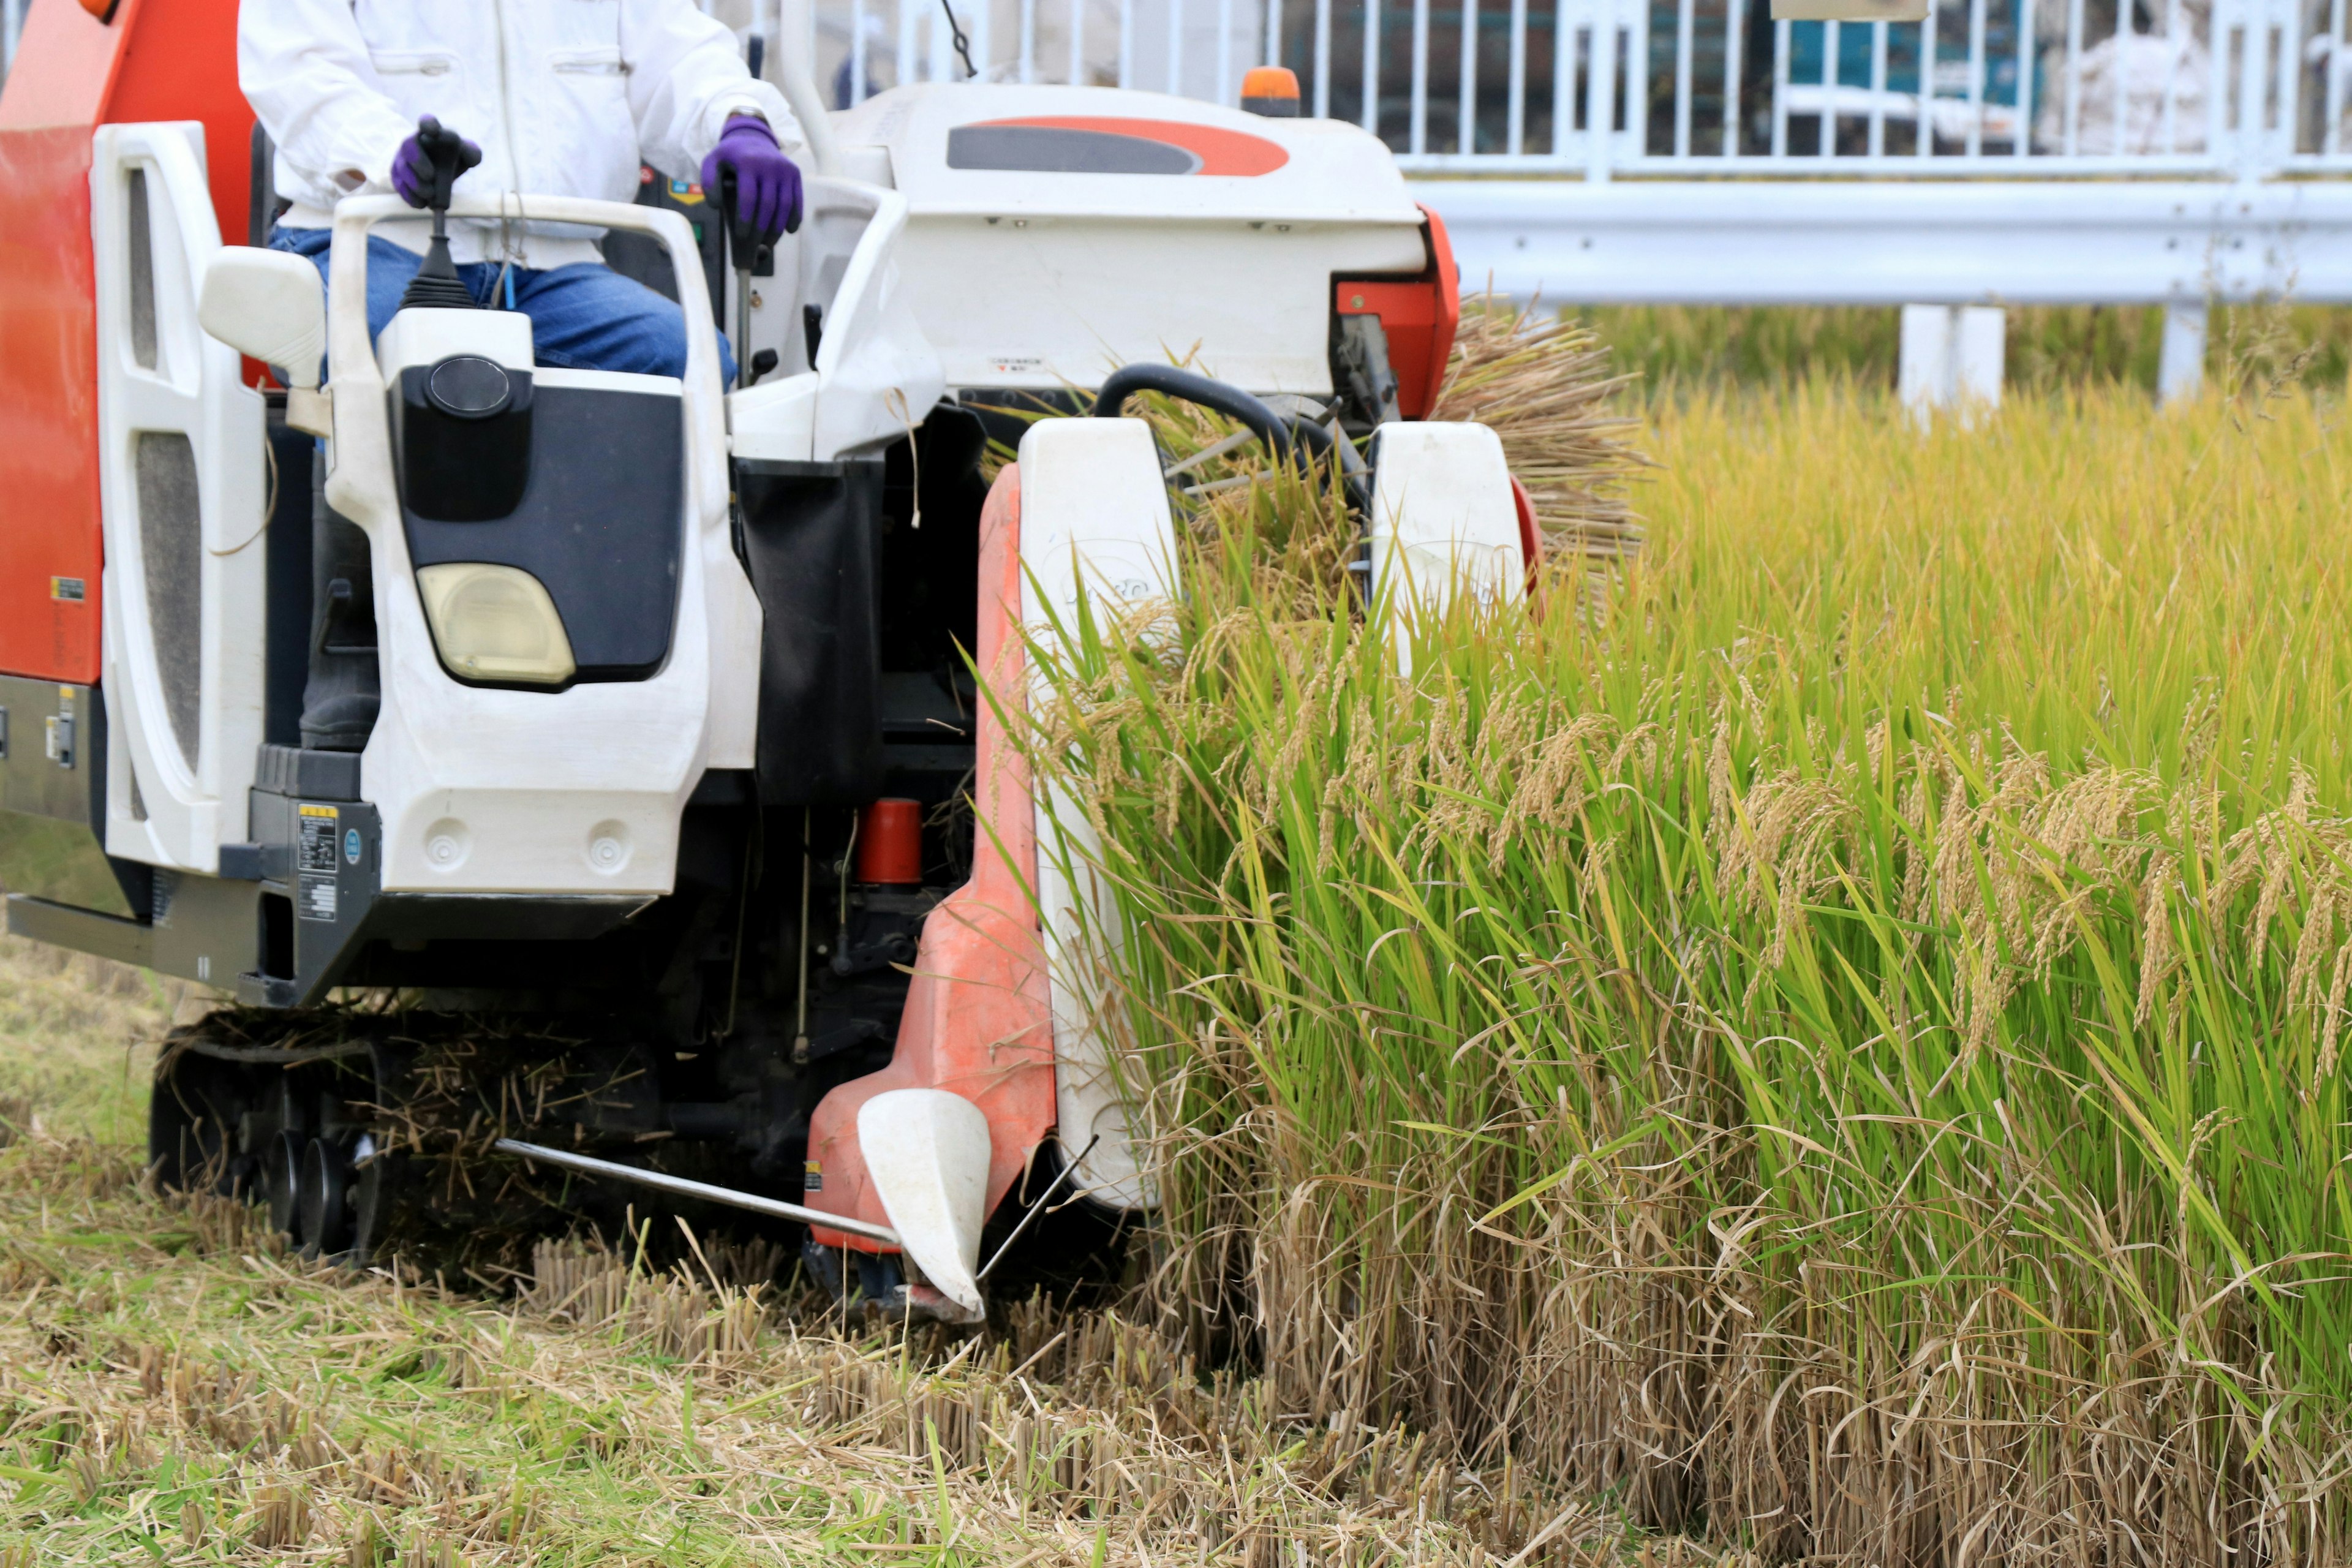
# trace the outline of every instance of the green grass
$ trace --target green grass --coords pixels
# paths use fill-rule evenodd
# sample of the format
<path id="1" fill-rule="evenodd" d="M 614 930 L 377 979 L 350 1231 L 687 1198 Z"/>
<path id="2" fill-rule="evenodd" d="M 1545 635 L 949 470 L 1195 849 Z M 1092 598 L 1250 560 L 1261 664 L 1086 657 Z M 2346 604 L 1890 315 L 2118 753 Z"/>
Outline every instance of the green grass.
<path id="1" fill-rule="evenodd" d="M 1040 756 L 1065 757 L 1097 803 L 1121 908 L 1120 990 L 1133 1070 L 1156 1096 L 1167 1231 L 1161 1306 L 1206 1342 L 1244 1345 L 1297 1408 L 1413 1423 L 1627 1502 L 1643 1521 L 1781 1555 L 2099 1554 L 2127 1521 L 2147 1561 L 2336 1560 L 2352 1539 L 2352 1499 L 2331 1458 L 2352 1436 L 2352 1155 L 2342 1034 L 2352 967 L 2352 794 L 2340 716 L 2352 679 L 2345 524 L 2352 489 L 2331 407 L 2294 392 L 2161 416 L 2130 387 L 2021 395 L 1981 428 L 1916 435 L 1884 398 L 1816 382 L 1762 397 L 1699 394 L 1654 414 L 1643 559 L 1597 613 L 1556 592 L 1541 614 L 1467 614 L 1416 631 L 1411 679 L 1338 589 L 1309 506 L 1264 485 L 1195 526 L 1186 600 L 1159 638 L 1096 636 L 1059 673 Z"/>

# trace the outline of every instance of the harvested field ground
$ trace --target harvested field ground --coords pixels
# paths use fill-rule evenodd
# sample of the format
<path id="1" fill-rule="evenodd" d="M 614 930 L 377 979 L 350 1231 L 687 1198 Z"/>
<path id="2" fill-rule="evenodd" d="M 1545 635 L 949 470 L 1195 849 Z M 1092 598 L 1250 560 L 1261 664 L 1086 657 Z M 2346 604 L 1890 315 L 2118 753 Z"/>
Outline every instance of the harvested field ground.
<path id="1" fill-rule="evenodd" d="M 770 1252 L 711 1245 L 705 1268 L 638 1270 L 596 1248 L 543 1247 L 535 1284 L 505 1301 L 290 1259 L 235 1205 L 159 1199 L 141 1184 L 145 1073 L 181 991 L 132 971 L 0 938 L 0 1568 L 70 1563 L 596 1564 L 933 1563 L 964 1568 L 1114 1564 L 1599 1563 L 1643 1552 L 1605 1507 L 1563 1503 L 1517 1470 L 1471 1475 L 1409 1435 L 1286 1420 L 1261 1384 L 1189 1377 L 1157 1340 L 1115 1319 L 1016 1310 L 1003 1331 L 977 1338 L 850 1333 L 815 1300 L 779 1292 Z M 1649 1542 L 1653 1562 L 1711 1562 L 1691 1543 Z"/>

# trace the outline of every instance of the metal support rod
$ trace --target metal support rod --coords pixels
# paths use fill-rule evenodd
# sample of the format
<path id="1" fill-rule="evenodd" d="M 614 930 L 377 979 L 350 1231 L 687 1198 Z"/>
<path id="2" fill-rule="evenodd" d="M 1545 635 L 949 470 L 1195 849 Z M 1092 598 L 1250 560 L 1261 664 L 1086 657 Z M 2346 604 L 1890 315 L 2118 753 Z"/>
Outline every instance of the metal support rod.
<path id="1" fill-rule="evenodd" d="M 1073 1174 L 1100 1141 L 1101 1135 L 1097 1133 L 1076 1158 L 1068 1163 L 1030 1208 L 974 1278 L 983 1281 L 1038 1215 L 1045 1212 L 1055 1194 Z"/>
<path id="2" fill-rule="evenodd" d="M 662 1173 L 502 1138 L 492 1144 L 495 1151 L 592 1175 L 634 1183 L 681 1196 L 727 1205 L 773 1217 L 855 1235 L 892 1247 L 902 1246 L 898 1233 L 888 1227 L 737 1190 L 719 1187 Z"/>

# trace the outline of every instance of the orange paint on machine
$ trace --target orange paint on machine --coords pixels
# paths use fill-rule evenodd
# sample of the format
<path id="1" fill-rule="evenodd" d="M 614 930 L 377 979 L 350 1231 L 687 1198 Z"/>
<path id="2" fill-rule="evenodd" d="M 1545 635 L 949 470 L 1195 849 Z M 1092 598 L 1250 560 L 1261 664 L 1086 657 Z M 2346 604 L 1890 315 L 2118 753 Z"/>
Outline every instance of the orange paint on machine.
<path id="1" fill-rule="evenodd" d="M 196 121 L 203 125 L 211 195 L 224 236 L 246 234 L 252 113 L 236 87 L 236 0 L 34 0 L 25 24 L 18 62 L 0 94 L 0 448 L 7 505 L 0 510 L 0 673 L 88 684 L 100 676 L 102 554 L 100 496 L 96 289 L 91 222 L 92 132 L 104 123 Z"/>
<path id="2" fill-rule="evenodd" d="M 979 828 L 971 879 L 948 896 L 925 921 L 891 1063 L 882 1070 L 838 1086 L 820 1101 L 811 1120 L 809 1169 L 819 1176 L 805 1194 L 808 1206 L 881 1226 L 891 1222 L 870 1175 L 858 1134 L 859 1109 L 880 1094 L 909 1088 L 944 1089 L 971 1100 L 987 1118 L 991 1138 L 985 1207 L 992 1212 L 1056 1124 L 1055 1065 L 1046 957 L 1030 890 L 1037 885 L 1037 850 L 1029 766 L 989 703 L 982 703 L 975 720 Z M 991 489 L 982 517 L 978 581 L 998 588 L 980 596 L 976 663 L 1000 700 L 1026 688 L 1022 637 L 1021 487 L 1017 462 L 1003 468 Z M 893 1250 L 867 1238 L 817 1226 L 811 1233 L 818 1245 L 867 1251 Z"/>
<path id="3" fill-rule="evenodd" d="M 1398 407 L 1406 419 L 1425 419 L 1435 405 L 1461 316 L 1459 272 L 1442 218 L 1423 205 L 1426 266 L 1418 275 L 1334 279 L 1334 311 L 1339 315 L 1377 315 L 1386 334 L 1390 362 L 1398 383 Z"/>

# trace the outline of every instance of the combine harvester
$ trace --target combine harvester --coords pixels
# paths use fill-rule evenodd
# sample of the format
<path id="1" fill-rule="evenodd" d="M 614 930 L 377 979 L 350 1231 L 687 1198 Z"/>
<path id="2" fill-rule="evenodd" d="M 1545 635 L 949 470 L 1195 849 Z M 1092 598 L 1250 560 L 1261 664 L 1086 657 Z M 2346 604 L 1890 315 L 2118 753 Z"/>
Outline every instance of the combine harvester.
<path id="1" fill-rule="evenodd" d="M 1377 141 L 1351 126 L 1107 89 L 907 87 L 828 117 L 803 75 L 789 92 L 815 142 L 806 223 L 772 249 L 729 245 L 722 213 L 651 170 L 636 205 L 530 197 L 529 216 L 608 230 L 607 258 L 735 331 L 755 384 L 728 392 L 709 331 L 681 380 L 540 367 L 522 314 L 412 306 L 371 345 L 361 305 L 370 226 L 417 216 L 392 196 L 347 198 L 334 215 L 331 315 L 310 264 L 257 247 L 268 214 L 268 149 L 235 85 L 235 0 L 36 0 L 0 109 L 0 858 L 11 932 L 212 984 L 236 1004 L 173 1038 L 154 1089 L 151 1148 L 163 1181 L 259 1196 L 310 1254 L 462 1265 L 487 1247 L 620 1212 L 648 1185 L 807 1226 L 804 1255 L 836 1290 L 951 1320 L 985 1310 L 982 1258 L 1069 1186 L 1110 1215 L 1150 1201 L 1084 979 L 1085 831 L 1059 826 L 982 690 L 1021 703 L 1023 645 L 1099 607 L 1176 595 L 1171 476 L 1127 397 L 1151 389 L 1223 411 L 1281 458 L 1340 463 L 1363 521 L 1367 595 L 1521 592 L 1534 526 L 1490 430 L 1428 422 L 1459 311 L 1447 242 Z M 330 1005 L 344 987 L 400 994 L 398 1011 Z M 1018 463 L 982 483 L 989 438 L 1017 445 Z M 1253 107 L 1297 111 L 1276 72 Z"/>

